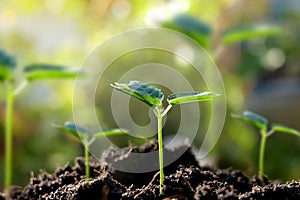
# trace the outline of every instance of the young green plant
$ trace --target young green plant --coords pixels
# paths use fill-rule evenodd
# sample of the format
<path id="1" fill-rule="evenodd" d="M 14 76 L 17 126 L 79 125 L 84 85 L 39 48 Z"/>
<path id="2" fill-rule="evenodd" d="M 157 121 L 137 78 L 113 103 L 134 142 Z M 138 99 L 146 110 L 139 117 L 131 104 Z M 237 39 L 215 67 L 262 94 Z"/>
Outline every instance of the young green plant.
<path id="1" fill-rule="evenodd" d="M 233 117 L 250 124 L 254 126 L 259 129 L 261 137 L 259 153 L 259 177 L 262 181 L 263 180 L 264 172 L 264 157 L 265 151 L 266 139 L 274 133 L 276 132 L 280 132 L 289 134 L 294 135 L 300 137 L 300 132 L 296 130 L 283 125 L 274 123 L 275 124 L 271 124 L 270 128 L 267 127 L 269 127 L 268 120 L 265 118 L 257 114 L 250 111 L 245 111 L 242 115 L 238 115 L 232 114 Z"/>
<path id="2" fill-rule="evenodd" d="M 14 73 L 13 73 L 16 67 L 16 61 L 14 56 L 0 49 L 0 82 L 4 83 L 5 90 L 6 94 L 6 104 L 5 127 L 5 165 L 4 169 L 5 173 L 5 181 L 4 186 L 6 187 L 11 185 L 12 181 L 12 145 L 13 129 L 12 131 L 13 123 L 13 114 L 14 102 L 16 95 L 20 93 L 26 86 L 30 82 L 36 80 L 54 78 L 74 78 L 78 75 L 83 75 L 78 70 L 67 67 L 58 66 L 41 64 L 37 64 L 29 65 L 24 67 L 24 71 L 25 80 L 21 81 L 20 85 L 18 87 L 14 87 L 15 80 Z"/>
<path id="3" fill-rule="evenodd" d="M 123 84 L 117 83 L 111 84 L 112 87 L 122 92 L 130 95 L 136 98 L 150 106 L 154 113 L 157 118 L 158 135 L 159 157 L 160 179 L 160 194 L 162 194 L 164 178 L 164 174 L 163 167 L 164 167 L 163 160 L 163 137 L 162 139 L 163 118 L 173 106 L 186 103 L 211 100 L 214 97 L 218 96 L 218 94 L 211 92 L 183 92 L 170 94 L 167 98 L 168 104 L 169 104 L 165 110 L 163 104 L 164 95 L 160 89 L 151 86 L 146 83 L 139 81 L 130 81 L 129 84 Z"/>
<path id="4" fill-rule="evenodd" d="M 110 136 L 126 134 L 127 132 L 126 130 L 118 129 L 111 129 L 98 132 L 91 134 L 89 133 L 89 129 L 86 127 L 76 124 L 72 122 L 66 122 L 63 126 L 55 125 L 55 127 L 62 131 L 63 131 L 72 135 L 81 140 L 83 144 L 84 148 L 85 168 L 86 182 L 88 185 L 90 177 L 89 160 L 89 147 L 97 138 L 105 136 Z"/>

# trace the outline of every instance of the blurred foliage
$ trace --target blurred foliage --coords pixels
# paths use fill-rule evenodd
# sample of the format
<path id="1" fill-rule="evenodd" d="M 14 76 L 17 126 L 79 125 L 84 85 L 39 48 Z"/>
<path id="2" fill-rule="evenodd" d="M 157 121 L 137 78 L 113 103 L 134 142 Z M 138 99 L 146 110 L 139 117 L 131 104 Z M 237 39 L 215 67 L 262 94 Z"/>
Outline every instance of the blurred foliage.
<path id="1" fill-rule="evenodd" d="M 151 26 L 162 26 L 174 29 L 188 35 L 205 46 L 219 67 L 226 87 L 227 107 L 227 118 L 222 135 L 210 156 L 215 159 L 215 167 L 230 167 L 242 169 L 250 176 L 255 173 L 259 139 L 255 130 L 230 118 L 232 112 L 238 113 L 244 111 L 249 95 L 253 90 L 256 80 L 268 74 L 283 70 L 280 74 L 294 76 L 298 73 L 300 32 L 299 28 L 300 18 L 298 11 L 279 0 L 267 1 L 251 1 L 217 0 L 213 1 L 197 0 L 158 0 L 148 1 L 126 0 L 83 0 L 79 1 L 63 0 L 3 0 L 0 9 L 0 47 L 17 56 L 18 66 L 25 66 L 30 63 L 44 63 L 80 67 L 84 60 L 94 48 L 114 35 L 130 29 Z M 41 83 L 36 82 L 18 96 L 16 103 L 14 133 L 14 148 L 15 184 L 24 185 L 29 181 L 30 171 L 38 172 L 40 168 L 51 172 L 58 166 L 62 166 L 81 154 L 80 145 L 68 140 L 65 135 L 59 133 L 50 125 L 54 123 L 61 124 L 65 121 L 72 121 L 72 95 L 74 81 L 69 80 L 62 82 L 49 81 Z M 117 80 L 129 67 L 138 65 L 140 61 L 132 59 L 143 55 L 145 61 L 162 63 L 180 69 L 186 69 L 181 72 L 193 83 L 202 83 L 201 76 L 197 75 L 192 67 L 183 67 L 165 53 L 149 54 L 137 53 L 142 55 L 129 55 L 113 63 L 105 77 L 99 84 L 97 98 L 104 98 L 96 103 L 99 108 L 96 112 L 99 120 L 103 120 L 108 128 L 115 127 L 110 108 L 110 99 L 100 94 L 111 94 L 112 89 L 107 85 Z M 298 155 L 300 150 L 299 142 L 292 137 L 275 135 L 270 138 L 266 147 L 266 174 L 273 179 L 299 179 L 300 160 Z M 242 26 L 260 24 L 263 22 L 279 25 L 283 31 L 282 35 L 270 37 L 261 37 L 229 45 L 223 45 L 221 36 L 225 29 Z M 164 133 L 174 133 L 180 121 L 176 116 L 180 116 L 180 109 L 174 109 L 165 127 Z M 3 128 L 5 106 L 3 102 L 3 86 L 0 85 L 0 146 L 4 147 Z M 144 106 L 135 108 L 136 102 L 131 100 L 131 111 L 138 114 L 132 117 L 140 124 L 150 119 L 142 117 L 147 110 Z M 0 177 L 3 178 L 3 148 L 0 148 Z M 195 147 L 201 146 L 203 135 L 199 134 L 195 141 Z M 84 106 L 86 98 L 84 94 L 76 97 Z M 124 145 L 125 138 L 121 137 L 120 141 L 113 141 L 119 145 Z M 205 87 L 196 84 L 192 86 L 199 91 Z M 208 122 L 200 122 L 204 132 Z M 168 89 L 164 87 L 163 92 L 169 94 Z M 210 108 L 200 106 L 201 110 Z M 122 64 L 123 68 L 118 68 Z M 140 112 L 135 112 L 137 108 Z"/>
<path id="2" fill-rule="evenodd" d="M 163 27 L 176 30 L 187 35 L 199 43 L 202 47 L 206 48 L 210 48 L 211 47 L 212 37 L 212 31 L 210 25 L 205 23 L 201 21 L 196 18 L 186 15 L 181 14 L 176 16 L 170 21 L 164 22 Z"/>

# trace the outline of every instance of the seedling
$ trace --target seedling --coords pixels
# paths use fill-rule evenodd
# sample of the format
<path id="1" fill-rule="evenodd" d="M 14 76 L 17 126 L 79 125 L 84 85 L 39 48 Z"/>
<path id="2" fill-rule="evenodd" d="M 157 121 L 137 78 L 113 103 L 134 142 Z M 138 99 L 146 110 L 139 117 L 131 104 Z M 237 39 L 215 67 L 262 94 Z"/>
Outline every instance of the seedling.
<path id="1" fill-rule="evenodd" d="M 183 92 L 170 94 L 167 98 L 168 104 L 169 104 L 165 110 L 162 103 L 164 95 L 160 89 L 151 86 L 146 83 L 138 81 L 130 81 L 129 84 L 123 84 L 117 83 L 111 84 L 112 87 L 122 92 L 130 95 L 136 98 L 145 103 L 151 107 L 154 113 L 157 118 L 158 136 L 159 156 L 160 180 L 160 194 L 162 194 L 163 184 L 164 179 L 163 162 L 163 150 L 162 127 L 162 119 L 174 105 L 176 105 L 193 102 L 204 101 L 212 100 L 212 98 L 218 96 L 218 94 L 211 92 Z"/>
<path id="2" fill-rule="evenodd" d="M 79 139 L 81 139 L 84 147 L 85 167 L 86 182 L 88 185 L 90 177 L 89 160 L 89 147 L 97 138 L 105 136 L 110 136 L 126 134 L 127 132 L 126 130 L 118 129 L 111 129 L 98 132 L 91 134 L 89 134 L 89 130 L 87 127 L 81 126 L 72 122 L 66 122 L 64 126 L 55 125 L 55 127 L 62 131 L 63 131 L 72 135 Z"/>
<path id="3" fill-rule="evenodd" d="M 175 30 L 184 34 L 188 36 L 198 43 L 208 51 L 212 55 L 215 60 L 219 59 L 224 51 L 226 46 L 238 43 L 245 41 L 250 41 L 256 39 L 271 37 L 277 36 L 283 33 L 281 26 L 270 24 L 246 24 L 228 27 L 221 30 L 221 34 L 218 33 L 219 30 L 217 31 L 213 29 L 213 25 L 187 14 L 179 14 L 170 19 L 166 20 L 162 25 L 162 27 Z M 216 45 L 213 37 L 216 34 L 220 36 L 219 42 Z"/>
<path id="4" fill-rule="evenodd" d="M 264 155 L 265 149 L 266 139 L 274 133 L 276 132 L 280 132 L 294 135 L 300 137 L 300 132 L 296 130 L 280 124 L 271 124 L 269 129 L 269 127 L 268 120 L 265 118 L 255 113 L 249 111 L 245 111 L 242 115 L 232 115 L 233 117 L 250 124 L 254 126 L 259 129 L 261 137 L 260 145 L 259 158 L 259 177 L 262 181 L 263 180 L 264 172 Z"/>
<path id="5" fill-rule="evenodd" d="M 78 75 L 83 75 L 83 73 L 79 73 L 79 71 L 68 67 L 56 66 L 52 65 L 36 64 L 30 65 L 25 67 L 23 72 L 25 77 L 19 86 L 15 88 L 14 85 L 15 80 L 13 72 L 16 67 L 16 62 L 15 57 L 0 49 L 0 82 L 4 82 L 6 93 L 6 104 L 5 127 L 5 165 L 4 169 L 5 173 L 5 187 L 11 185 L 12 179 L 12 137 L 13 115 L 13 110 L 14 102 L 16 95 L 20 93 L 26 86 L 30 82 L 36 80 L 46 79 L 53 78 L 74 78 Z"/>

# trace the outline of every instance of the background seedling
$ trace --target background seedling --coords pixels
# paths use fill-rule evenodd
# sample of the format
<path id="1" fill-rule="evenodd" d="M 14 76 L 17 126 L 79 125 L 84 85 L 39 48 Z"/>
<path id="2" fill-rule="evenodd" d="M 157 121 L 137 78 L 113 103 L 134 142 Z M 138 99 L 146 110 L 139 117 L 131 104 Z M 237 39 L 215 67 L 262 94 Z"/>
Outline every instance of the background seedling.
<path id="1" fill-rule="evenodd" d="M 81 139 L 84 147 L 85 167 L 86 182 L 88 185 L 90 176 L 89 161 L 89 147 L 95 140 L 96 139 L 100 137 L 107 136 L 120 135 L 125 134 L 128 132 L 126 130 L 118 129 L 112 129 L 106 130 L 99 132 L 93 133 L 90 137 L 89 130 L 87 127 L 81 126 L 72 122 L 66 122 L 64 126 L 55 125 L 55 127 L 62 131 L 63 131 L 72 135 L 79 139 Z"/>
<path id="2" fill-rule="evenodd" d="M 36 64 L 30 65 L 24 67 L 24 71 L 25 80 L 23 80 L 19 86 L 15 88 L 14 82 L 16 81 L 13 73 L 16 67 L 16 61 L 14 56 L 0 49 L 0 82 L 4 82 L 6 93 L 6 104 L 5 127 L 5 169 L 4 167 L 5 175 L 5 187 L 11 185 L 12 181 L 12 136 L 13 116 L 13 112 L 14 102 L 16 95 L 20 93 L 26 86 L 30 82 L 36 80 L 55 78 L 74 78 L 80 75 L 84 75 L 77 70 L 72 68 L 60 66 L 40 64 Z"/>
<path id="3" fill-rule="evenodd" d="M 258 39 L 277 36 L 281 34 L 282 30 L 280 26 L 271 24 L 252 24 L 232 26 L 224 29 L 219 33 L 213 29 L 213 25 L 207 23 L 191 15 L 185 14 L 180 14 L 172 18 L 165 21 L 161 26 L 166 28 L 175 30 L 184 34 L 185 34 L 193 39 L 207 50 L 212 55 L 215 60 L 218 60 L 225 49 L 226 45 L 227 46 L 245 41 L 249 41 L 253 40 Z M 215 34 L 220 34 L 220 42 L 215 45 L 213 39 Z"/>
<path id="4" fill-rule="evenodd" d="M 162 194 L 162 190 L 164 178 L 163 166 L 163 150 L 162 127 L 162 120 L 169 110 L 175 105 L 193 102 L 204 101 L 210 100 L 214 97 L 219 95 L 213 92 L 190 92 L 174 93 L 168 96 L 167 100 L 169 104 L 165 110 L 163 107 L 162 102 L 164 98 L 164 95 L 160 89 L 151 86 L 146 83 L 139 81 L 130 81 L 129 84 L 123 84 L 117 83 L 111 84 L 112 87 L 122 92 L 130 95 L 136 98 L 145 103 L 151 107 L 154 113 L 157 118 L 158 136 L 159 154 L 160 180 L 160 194 Z"/>
<path id="5" fill-rule="evenodd" d="M 255 113 L 249 111 L 245 111 L 242 115 L 238 115 L 232 114 L 233 117 L 250 124 L 254 126 L 259 129 L 261 137 L 259 155 L 259 177 L 262 181 L 263 180 L 264 172 L 264 158 L 265 146 L 267 137 L 271 136 L 274 132 L 280 132 L 294 135 L 300 137 L 300 132 L 296 130 L 280 124 L 271 124 L 270 128 L 268 128 L 268 120 L 265 118 Z"/>

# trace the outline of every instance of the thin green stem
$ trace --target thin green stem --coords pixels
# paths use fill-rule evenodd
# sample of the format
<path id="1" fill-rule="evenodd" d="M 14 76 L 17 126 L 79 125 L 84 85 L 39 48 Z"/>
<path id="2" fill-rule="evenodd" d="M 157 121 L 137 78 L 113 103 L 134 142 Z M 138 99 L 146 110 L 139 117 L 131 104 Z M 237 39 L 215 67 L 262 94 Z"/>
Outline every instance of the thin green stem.
<path id="1" fill-rule="evenodd" d="M 29 83 L 25 80 L 26 81 L 22 81 L 20 85 L 15 89 L 14 94 L 16 97 L 28 84 Z"/>
<path id="2" fill-rule="evenodd" d="M 90 174 L 89 159 L 89 145 L 88 141 L 86 142 L 84 142 L 84 146 L 85 150 L 84 149 L 85 154 L 84 152 L 85 156 L 85 168 L 86 180 L 86 184 L 90 183 L 89 182 Z"/>
<path id="3" fill-rule="evenodd" d="M 173 105 L 169 104 L 166 109 L 165 109 L 161 115 L 162 115 L 163 118 L 167 113 L 172 107 L 172 106 Z"/>
<path id="4" fill-rule="evenodd" d="M 265 130 L 262 130 L 261 133 L 260 151 L 259 156 L 259 177 L 262 181 L 263 180 L 264 172 L 264 157 L 265 147 L 267 136 L 268 136 Z"/>
<path id="5" fill-rule="evenodd" d="M 7 80 L 6 85 L 6 111 L 6 115 L 5 120 L 6 118 L 5 129 L 5 187 L 7 187 L 11 185 L 12 181 L 12 136 L 13 116 L 13 108 L 14 100 L 13 87 L 11 82 Z"/>
<path id="6" fill-rule="evenodd" d="M 163 147 L 162 130 L 162 117 L 161 113 L 158 113 L 157 117 L 158 129 L 158 137 L 159 153 L 159 160 L 160 176 L 160 194 L 162 194 L 164 178 L 164 174 L 163 167 L 164 169 L 163 158 Z"/>

